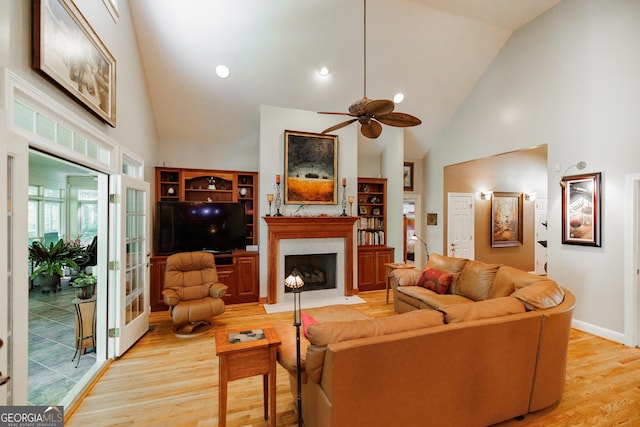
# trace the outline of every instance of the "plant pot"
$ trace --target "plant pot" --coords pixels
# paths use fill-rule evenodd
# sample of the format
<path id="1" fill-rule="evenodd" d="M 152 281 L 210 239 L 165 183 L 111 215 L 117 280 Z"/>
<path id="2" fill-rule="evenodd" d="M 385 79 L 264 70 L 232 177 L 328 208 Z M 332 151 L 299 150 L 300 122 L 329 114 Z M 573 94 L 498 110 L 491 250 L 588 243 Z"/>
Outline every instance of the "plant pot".
<path id="1" fill-rule="evenodd" d="M 75 290 L 76 298 L 81 299 L 89 299 L 93 297 L 95 293 L 96 284 L 91 284 L 90 285 L 78 286 L 75 287 Z"/>
<path id="2" fill-rule="evenodd" d="M 53 276 L 42 273 L 40 273 L 34 279 L 34 286 L 39 286 L 42 292 L 44 293 L 52 291 L 55 292 L 57 291 L 60 284 L 60 277 L 56 272 Z"/>

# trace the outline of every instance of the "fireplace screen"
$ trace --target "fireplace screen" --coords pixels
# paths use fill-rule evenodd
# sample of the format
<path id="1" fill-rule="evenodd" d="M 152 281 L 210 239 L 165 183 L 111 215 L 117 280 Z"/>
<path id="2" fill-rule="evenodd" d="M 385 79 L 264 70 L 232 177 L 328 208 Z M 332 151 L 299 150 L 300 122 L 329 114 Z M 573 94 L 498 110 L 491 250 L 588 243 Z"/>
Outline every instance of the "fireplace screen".
<path id="1" fill-rule="evenodd" d="M 336 289 L 336 253 L 329 253 L 327 254 L 290 255 L 285 256 L 285 275 L 287 275 L 292 271 L 294 267 L 298 269 L 304 281 L 304 285 L 300 290 L 305 291 Z M 285 293 L 291 292 L 291 288 L 285 287 Z"/>

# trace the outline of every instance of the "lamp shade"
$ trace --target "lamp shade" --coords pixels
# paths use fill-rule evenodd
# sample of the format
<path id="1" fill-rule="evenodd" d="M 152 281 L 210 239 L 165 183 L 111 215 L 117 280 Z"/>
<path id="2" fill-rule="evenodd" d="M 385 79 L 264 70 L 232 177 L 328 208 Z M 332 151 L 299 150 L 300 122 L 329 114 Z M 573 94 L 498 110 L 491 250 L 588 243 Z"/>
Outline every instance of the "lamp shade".
<path id="1" fill-rule="evenodd" d="M 285 286 L 292 289 L 296 289 L 301 287 L 305 284 L 298 270 L 294 266 L 294 268 L 291 273 L 285 280 Z"/>

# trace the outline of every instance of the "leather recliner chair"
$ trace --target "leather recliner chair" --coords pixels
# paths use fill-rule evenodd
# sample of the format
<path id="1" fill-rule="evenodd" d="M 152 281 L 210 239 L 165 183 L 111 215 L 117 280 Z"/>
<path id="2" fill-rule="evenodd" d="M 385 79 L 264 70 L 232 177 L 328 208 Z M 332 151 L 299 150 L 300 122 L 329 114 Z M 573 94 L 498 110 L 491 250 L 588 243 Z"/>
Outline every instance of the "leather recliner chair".
<path id="1" fill-rule="evenodd" d="M 210 319 L 214 316 L 221 314 L 225 311 L 225 305 L 222 298 L 227 290 L 227 286 L 219 282 L 213 254 L 205 252 L 186 252 L 174 254 L 168 257 L 165 271 L 164 288 L 162 292 L 164 303 L 168 305 L 174 325 L 174 332 L 179 336 L 193 336 L 204 332 L 211 327 Z"/>

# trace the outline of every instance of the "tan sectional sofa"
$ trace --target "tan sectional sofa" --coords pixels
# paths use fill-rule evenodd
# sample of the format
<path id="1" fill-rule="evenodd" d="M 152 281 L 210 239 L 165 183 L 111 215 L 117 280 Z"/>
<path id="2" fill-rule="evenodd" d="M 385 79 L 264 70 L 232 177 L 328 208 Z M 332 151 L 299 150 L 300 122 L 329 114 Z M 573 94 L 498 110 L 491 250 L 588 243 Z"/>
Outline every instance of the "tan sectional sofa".
<path id="1" fill-rule="evenodd" d="M 414 288 L 421 271 L 396 270 L 392 278 L 396 309 L 400 314 L 372 319 L 350 306 L 334 306 L 317 309 L 303 310 L 319 323 L 308 325 L 308 339 L 302 337 L 302 401 L 304 426 L 486 426 L 549 407 L 560 400 L 564 389 L 567 351 L 572 314 L 575 302 L 573 295 L 548 279 L 510 268 L 432 255 L 428 266 L 452 273 L 456 278 L 445 295 L 424 293 Z M 278 356 L 279 363 L 290 372 L 292 394 L 296 397 L 295 329 L 290 325 L 282 325 L 277 328 L 282 340 Z M 471 278 L 478 280 L 477 287 L 472 286 Z"/>

